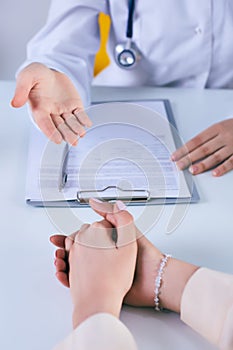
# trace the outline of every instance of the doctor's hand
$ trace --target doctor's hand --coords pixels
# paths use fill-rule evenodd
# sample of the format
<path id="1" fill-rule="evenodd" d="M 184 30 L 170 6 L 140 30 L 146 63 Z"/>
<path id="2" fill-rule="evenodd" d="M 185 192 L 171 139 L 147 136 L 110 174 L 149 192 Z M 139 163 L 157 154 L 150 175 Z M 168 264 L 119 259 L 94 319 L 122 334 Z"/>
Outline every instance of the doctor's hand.
<path id="1" fill-rule="evenodd" d="M 76 145 L 79 137 L 83 137 L 85 134 L 84 126 L 89 127 L 93 124 L 84 112 L 79 113 L 83 108 L 81 99 L 75 87 L 68 77 L 64 74 L 48 68 L 42 64 L 38 63 L 32 63 L 23 69 L 17 77 L 15 93 L 11 103 L 14 108 L 22 107 L 27 102 L 29 103 L 34 120 L 39 127 L 49 139 L 58 144 L 64 140 L 72 145 Z"/>
<path id="2" fill-rule="evenodd" d="M 117 250 L 112 238 L 113 225 L 108 221 L 104 220 L 90 224 L 84 224 L 79 231 L 68 237 L 58 235 L 51 237 L 51 241 L 62 248 L 57 250 L 55 263 L 58 279 L 64 278 L 67 283 L 70 287 L 71 295 L 74 307 L 73 318 L 73 326 L 76 327 L 83 321 L 90 316 L 100 312 L 106 312 L 118 317 L 120 312 L 123 300 L 130 288 L 133 282 L 137 254 L 136 231 L 130 214 L 116 208 L 116 212 L 109 215 L 114 223 L 118 237 L 117 242 Z"/>
<path id="3" fill-rule="evenodd" d="M 196 175 L 205 171 L 212 169 L 212 175 L 218 177 L 228 172 L 233 169 L 233 117 L 232 119 L 228 119 L 215 124 L 205 130 L 189 141 L 179 149 L 174 152 L 171 159 L 176 162 L 178 167 L 182 170 L 188 167 L 190 172 L 194 175 Z"/>

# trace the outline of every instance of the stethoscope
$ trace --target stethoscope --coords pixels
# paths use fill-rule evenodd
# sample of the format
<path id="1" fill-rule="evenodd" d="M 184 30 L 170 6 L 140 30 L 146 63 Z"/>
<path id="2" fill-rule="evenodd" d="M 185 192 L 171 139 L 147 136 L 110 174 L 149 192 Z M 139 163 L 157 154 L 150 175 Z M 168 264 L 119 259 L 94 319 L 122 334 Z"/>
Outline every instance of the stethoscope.
<path id="1" fill-rule="evenodd" d="M 138 62 L 141 58 L 141 54 L 135 43 L 134 43 L 132 39 L 133 37 L 133 18 L 135 6 L 135 0 L 129 0 L 128 7 L 128 16 L 126 34 L 126 42 L 117 44 L 115 48 L 115 59 L 117 64 L 122 68 L 126 69 L 135 67 Z"/>

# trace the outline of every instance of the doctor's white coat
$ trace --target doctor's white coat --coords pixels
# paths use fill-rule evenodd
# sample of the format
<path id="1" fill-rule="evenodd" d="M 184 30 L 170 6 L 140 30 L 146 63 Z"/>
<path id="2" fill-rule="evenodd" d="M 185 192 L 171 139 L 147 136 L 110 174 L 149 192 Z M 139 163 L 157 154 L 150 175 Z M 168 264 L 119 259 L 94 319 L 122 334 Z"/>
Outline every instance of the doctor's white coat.
<path id="1" fill-rule="evenodd" d="M 63 72 L 71 78 L 82 97 L 85 106 L 90 100 L 89 92 L 93 78 L 93 70 L 94 58 L 99 46 L 99 37 L 98 16 L 99 12 L 104 12 L 110 15 L 112 23 L 108 51 L 111 58 L 111 65 L 96 78 L 96 83 L 101 85 L 124 86 L 149 85 L 158 86 L 210 88 L 233 88 L 233 0 L 162 0 L 136 0 L 135 14 L 133 28 L 133 40 L 142 53 L 142 60 L 135 69 L 127 70 L 121 68 L 116 65 L 113 54 L 115 45 L 126 40 L 126 29 L 128 13 L 128 0 L 53 0 L 46 25 L 41 30 L 28 44 L 28 58 L 23 66 L 33 62 L 40 62 L 50 67 Z"/>

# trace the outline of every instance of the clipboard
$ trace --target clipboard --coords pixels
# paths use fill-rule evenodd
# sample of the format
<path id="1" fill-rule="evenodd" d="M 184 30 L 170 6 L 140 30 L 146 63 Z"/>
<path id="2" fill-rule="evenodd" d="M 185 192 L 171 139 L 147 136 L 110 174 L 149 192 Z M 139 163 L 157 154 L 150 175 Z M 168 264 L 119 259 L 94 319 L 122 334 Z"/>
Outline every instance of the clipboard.
<path id="1" fill-rule="evenodd" d="M 102 193 L 107 193 L 107 196 L 103 198 L 107 201 L 112 201 L 118 199 L 125 202 L 129 202 L 140 203 L 144 204 L 148 201 L 150 200 L 150 193 L 148 190 L 144 189 L 139 189 L 129 190 L 116 186 L 108 186 L 98 190 L 88 190 L 78 191 L 77 194 L 77 201 L 81 204 L 88 204 L 90 198 L 102 197 L 101 196 Z"/>
<path id="2" fill-rule="evenodd" d="M 88 202 L 91 197 L 95 197 L 104 200 L 113 201 L 120 199 L 130 205 L 146 205 L 163 204 L 194 203 L 199 200 L 199 196 L 191 174 L 187 170 L 179 173 L 182 178 L 182 186 L 187 186 L 188 194 L 176 196 L 176 195 L 169 196 L 164 192 L 154 194 L 152 189 L 142 186 L 129 187 L 116 183 L 105 183 L 96 188 L 95 184 L 91 186 L 85 183 L 81 186 L 77 186 L 76 191 L 67 196 L 66 184 L 70 182 L 70 174 L 63 171 L 68 165 L 71 150 L 67 144 L 58 146 L 51 143 L 36 129 L 32 128 L 29 146 L 28 169 L 26 199 L 27 204 L 35 206 L 58 207 L 79 207 L 88 206 Z M 149 114 L 152 119 L 155 112 L 161 117 L 167 119 L 170 126 L 171 138 L 175 148 L 181 147 L 182 142 L 179 136 L 169 100 L 159 100 L 126 101 L 110 102 L 104 102 L 105 106 L 109 113 L 118 108 L 119 112 L 124 111 L 126 107 L 132 111 L 136 108 L 144 108 L 138 113 L 142 115 Z M 129 129 L 129 135 L 137 133 L 139 131 L 133 128 L 139 128 L 140 133 L 147 132 L 146 136 L 150 139 L 150 126 L 146 129 L 139 116 L 137 123 L 132 117 L 130 123 L 123 118 L 118 114 L 113 117 L 114 121 L 110 122 L 108 118 L 104 119 L 102 115 L 100 117 L 101 123 L 95 123 L 98 116 L 100 104 L 94 104 L 95 113 L 93 117 L 89 111 L 90 117 L 94 123 L 94 128 L 87 131 L 87 135 L 91 135 L 91 133 L 98 133 L 101 140 L 102 131 L 107 129 L 112 130 L 119 129 L 119 133 L 124 133 L 124 130 Z M 46 176 L 46 169 L 52 169 L 57 175 L 57 181 L 52 175 Z M 133 147 L 138 147 L 137 140 L 133 139 Z M 82 141 L 84 146 L 89 137 L 85 136 Z M 41 157 L 49 149 L 48 157 Z M 103 149 L 109 148 L 107 143 L 103 145 Z M 145 151 L 145 158 L 151 151 L 149 152 Z M 78 144 L 77 150 L 82 147 Z M 127 143 L 125 149 L 129 149 Z M 133 160 L 137 162 L 137 157 Z"/>

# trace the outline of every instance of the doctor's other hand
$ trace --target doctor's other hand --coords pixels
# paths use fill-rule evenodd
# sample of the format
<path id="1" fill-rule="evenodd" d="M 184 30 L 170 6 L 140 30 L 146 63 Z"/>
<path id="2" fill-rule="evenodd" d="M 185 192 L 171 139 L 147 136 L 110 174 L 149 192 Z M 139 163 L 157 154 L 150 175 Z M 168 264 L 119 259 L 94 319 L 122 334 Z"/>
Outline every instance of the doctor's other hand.
<path id="1" fill-rule="evenodd" d="M 171 159 L 176 162 L 178 167 L 182 170 L 188 167 L 190 172 L 194 175 L 196 175 L 205 171 L 212 169 L 212 175 L 218 177 L 228 172 L 233 169 L 233 118 L 219 122 L 213 125 L 193 138 L 180 148 L 173 153 Z"/>
<path id="2" fill-rule="evenodd" d="M 116 227 L 118 237 L 117 241 L 118 249 L 112 239 L 112 233 L 113 227 L 108 221 L 104 220 L 90 224 L 84 224 L 79 231 L 64 239 L 64 236 L 52 236 L 51 240 L 54 244 L 57 238 L 61 240 L 60 242 L 64 249 L 57 250 L 55 263 L 58 279 L 60 270 L 66 271 L 66 278 L 69 283 L 73 305 L 73 326 L 75 328 L 83 321 L 90 316 L 102 312 L 109 313 L 119 318 L 119 316 L 123 301 L 133 282 L 137 252 L 136 233 L 129 213 L 116 214 L 118 217 Z"/>
<path id="3" fill-rule="evenodd" d="M 88 116 L 83 112 L 83 107 L 81 99 L 76 89 L 70 79 L 64 74 L 51 69 L 40 63 L 32 63 L 23 69 L 17 76 L 15 93 L 11 103 L 13 107 L 18 108 L 23 106 L 27 102 L 29 103 L 32 115 L 36 123 L 42 131 L 49 139 L 58 144 L 64 140 L 72 145 L 76 145 L 79 137 L 85 136 L 85 127 L 90 127 L 92 124 Z"/>

